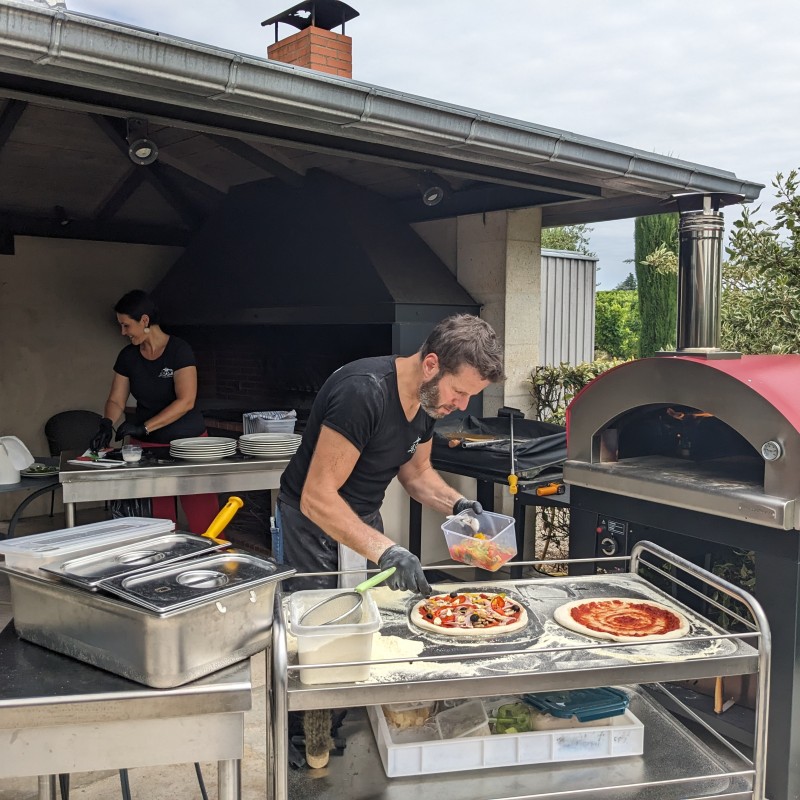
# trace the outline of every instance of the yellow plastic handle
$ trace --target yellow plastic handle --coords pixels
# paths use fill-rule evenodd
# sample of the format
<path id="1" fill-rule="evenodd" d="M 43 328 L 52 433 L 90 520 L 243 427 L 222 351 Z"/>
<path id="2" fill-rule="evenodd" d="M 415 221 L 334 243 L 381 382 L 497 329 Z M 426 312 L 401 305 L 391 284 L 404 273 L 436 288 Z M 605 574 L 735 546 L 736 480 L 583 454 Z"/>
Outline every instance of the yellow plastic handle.
<path id="1" fill-rule="evenodd" d="M 203 536 L 219 542 L 226 541 L 217 539 L 217 535 L 223 531 L 234 516 L 243 505 L 242 499 L 237 496 L 230 496 L 227 502 L 219 512 L 209 526 Z"/>
<path id="2" fill-rule="evenodd" d="M 508 475 L 509 491 L 511 495 L 517 494 L 518 490 L 518 477 L 514 474 Z"/>

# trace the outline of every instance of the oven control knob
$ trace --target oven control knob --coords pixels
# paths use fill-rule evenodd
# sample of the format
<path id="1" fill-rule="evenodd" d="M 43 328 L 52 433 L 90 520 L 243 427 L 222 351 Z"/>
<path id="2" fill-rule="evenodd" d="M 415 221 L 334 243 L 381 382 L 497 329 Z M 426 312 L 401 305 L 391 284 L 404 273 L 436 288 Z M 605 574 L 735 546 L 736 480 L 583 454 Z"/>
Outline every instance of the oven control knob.
<path id="1" fill-rule="evenodd" d="M 766 461 L 774 461 L 781 457 L 783 453 L 782 447 L 778 442 L 771 440 L 764 443 L 761 448 L 761 454 Z"/>
<path id="2" fill-rule="evenodd" d="M 610 536 L 605 536 L 599 543 L 600 551 L 606 556 L 611 556 L 616 554 L 618 550 L 618 545 L 616 540 Z"/>

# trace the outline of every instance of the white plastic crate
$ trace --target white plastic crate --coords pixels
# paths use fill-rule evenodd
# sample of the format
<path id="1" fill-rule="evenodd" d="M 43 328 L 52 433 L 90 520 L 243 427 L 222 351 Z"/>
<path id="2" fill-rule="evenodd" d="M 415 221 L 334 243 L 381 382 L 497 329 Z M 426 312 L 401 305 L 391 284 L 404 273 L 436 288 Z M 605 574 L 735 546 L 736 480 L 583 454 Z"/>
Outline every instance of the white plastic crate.
<path id="1" fill-rule="evenodd" d="M 4 554 L 6 565 L 11 568 L 35 572 L 40 567 L 102 550 L 106 548 L 130 544 L 173 531 L 176 523 L 167 519 L 132 517 L 119 518 L 0 541 L 0 553 Z"/>
<path id="2" fill-rule="evenodd" d="M 401 743 L 394 741 L 381 706 L 369 706 L 367 711 L 387 777 L 398 777 L 477 769 L 607 758 L 643 754 L 644 727 L 629 709 L 622 715 L 612 718 L 607 726 L 563 729 L 441 740 L 431 739 L 419 742 Z"/>

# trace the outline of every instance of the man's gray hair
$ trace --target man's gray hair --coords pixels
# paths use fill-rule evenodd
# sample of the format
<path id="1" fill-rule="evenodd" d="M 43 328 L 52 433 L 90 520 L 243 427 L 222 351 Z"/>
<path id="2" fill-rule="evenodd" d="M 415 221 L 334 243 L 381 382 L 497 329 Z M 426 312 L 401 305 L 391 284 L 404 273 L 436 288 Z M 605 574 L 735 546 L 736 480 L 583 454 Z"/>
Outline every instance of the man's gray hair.
<path id="1" fill-rule="evenodd" d="M 476 316 L 465 314 L 459 314 L 447 318 L 438 323 L 422 345 L 419 351 L 422 358 L 431 353 L 437 354 L 442 375 L 456 373 L 462 366 L 471 366 L 478 372 L 482 379 L 495 383 L 504 380 L 502 348 L 493 329 L 488 323 Z"/>

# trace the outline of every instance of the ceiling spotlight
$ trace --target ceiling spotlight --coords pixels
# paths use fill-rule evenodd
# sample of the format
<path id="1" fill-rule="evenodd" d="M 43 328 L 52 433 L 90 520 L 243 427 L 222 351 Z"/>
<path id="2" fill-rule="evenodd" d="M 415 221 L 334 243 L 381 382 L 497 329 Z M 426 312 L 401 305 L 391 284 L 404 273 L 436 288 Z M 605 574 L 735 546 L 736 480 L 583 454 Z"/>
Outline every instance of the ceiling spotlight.
<path id="1" fill-rule="evenodd" d="M 425 171 L 418 176 L 418 186 L 421 193 L 423 203 L 428 207 L 432 207 L 438 205 L 444 200 L 446 193 L 447 183 L 433 172 Z"/>
<path id="2" fill-rule="evenodd" d="M 145 166 L 154 163 L 159 155 L 158 145 L 148 137 L 148 120 L 133 118 L 126 119 L 127 127 L 128 155 L 132 162 L 138 165 Z"/>
<path id="3" fill-rule="evenodd" d="M 145 138 L 141 138 L 130 143 L 128 151 L 128 155 L 133 163 L 143 166 L 151 164 L 157 160 L 159 151 L 156 143 L 149 139 Z"/>

